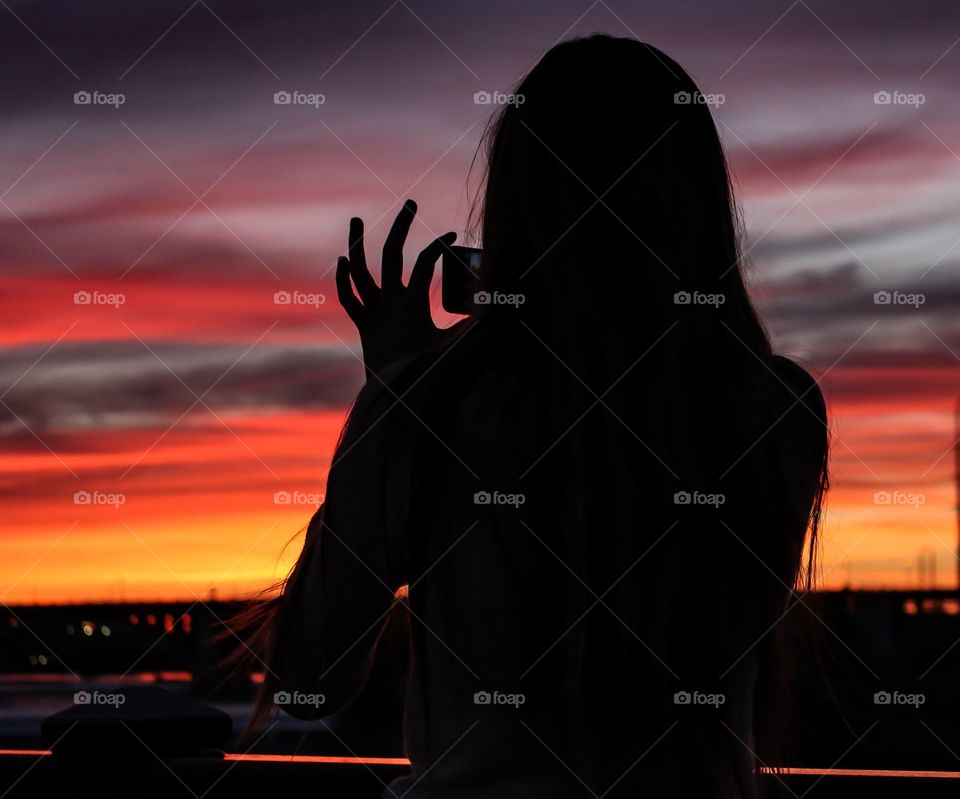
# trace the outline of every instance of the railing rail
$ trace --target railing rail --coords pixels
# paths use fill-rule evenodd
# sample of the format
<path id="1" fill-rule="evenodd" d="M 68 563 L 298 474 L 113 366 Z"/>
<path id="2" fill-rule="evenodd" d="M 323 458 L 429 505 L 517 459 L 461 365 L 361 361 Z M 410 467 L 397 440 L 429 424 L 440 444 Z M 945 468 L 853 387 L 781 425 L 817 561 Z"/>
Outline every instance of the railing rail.
<path id="1" fill-rule="evenodd" d="M 10 799 L 62 796 L 133 797 L 176 799 L 229 799 L 257 795 L 273 795 L 280 787 L 285 795 L 305 795 L 379 799 L 389 782 L 407 771 L 404 758 L 232 754 L 137 760 L 124 765 L 115 763 L 109 754 L 80 762 L 52 755 L 49 750 L 7 750 L 0 750 L 0 795 Z M 804 768 L 787 770 L 777 775 L 761 774 L 761 780 L 781 782 L 788 793 L 811 799 L 842 799 L 902 797 L 910 799 L 936 799 L 960 796 L 960 772 Z"/>

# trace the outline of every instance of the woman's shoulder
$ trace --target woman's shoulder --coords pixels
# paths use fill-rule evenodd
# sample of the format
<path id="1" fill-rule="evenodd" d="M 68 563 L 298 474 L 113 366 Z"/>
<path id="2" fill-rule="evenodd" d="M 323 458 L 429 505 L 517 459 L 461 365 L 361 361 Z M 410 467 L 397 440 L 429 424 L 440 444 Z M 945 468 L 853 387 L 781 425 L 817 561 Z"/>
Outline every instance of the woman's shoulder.
<path id="1" fill-rule="evenodd" d="M 811 459 L 811 469 L 817 469 L 828 449 L 829 425 L 826 403 L 818 381 L 803 367 L 792 359 L 781 356 L 774 356 L 768 383 L 774 400 L 768 416 L 762 423 L 773 434 L 767 437 L 771 446 L 776 446 L 777 442 L 791 451 L 794 458 L 804 461 L 803 453 L 808 453 Z"/>
<path id="2" fill-rule="evenodd" d="M 782 385 L 789 393 L 795 403 L 802 403 L 822 421 L 826 422 L 826 407 L 825 400 L 818 381 L 803 367 L 795 361 L 782 355 L 774 355 L 772 359 L 772 370 Z"/>

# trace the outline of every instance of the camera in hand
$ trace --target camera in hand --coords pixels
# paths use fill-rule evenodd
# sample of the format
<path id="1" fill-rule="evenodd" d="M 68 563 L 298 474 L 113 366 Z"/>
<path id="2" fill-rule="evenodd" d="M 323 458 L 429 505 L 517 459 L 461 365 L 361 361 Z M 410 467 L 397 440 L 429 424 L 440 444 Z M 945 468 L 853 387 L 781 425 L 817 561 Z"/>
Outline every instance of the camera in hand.
<path id="1" fill-rule="evenodd" d="M 460 246 L 450 246 L 444 250 L 442 258 L 442 307 L 450 313 L 469 315 L 477 310 L 476 296 L 479 291 L 479 278 L 482 255 L 482 249 Z"/>

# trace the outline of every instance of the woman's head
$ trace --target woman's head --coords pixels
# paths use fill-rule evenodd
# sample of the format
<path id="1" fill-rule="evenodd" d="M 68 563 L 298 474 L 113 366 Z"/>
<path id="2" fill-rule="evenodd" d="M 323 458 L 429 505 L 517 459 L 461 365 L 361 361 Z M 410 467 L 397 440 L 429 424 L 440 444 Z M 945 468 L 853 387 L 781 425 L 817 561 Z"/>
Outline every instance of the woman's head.
<path id="1" fill-rule="evenodd" d="M 751 346 L 763 351 L 765 341 L 746 295 L 741 274 L 737 216 L 721 144 L 704 95 L 680 65 L 656 48 L 636 40 L 598 35 L 561 43 L 546 53 L 515 89 L 514 95 L 491 122 L 486 135 L 486 182 L 480 224 L 487 268 L 483 277 L 489 289 L 525 295 L 521 313 L 533 319 L 566 314 L 575 303 L 580 316 L 640 317 L 659 330 L 674 316 L 674 294 L 723 295 L 722 305 L 709 321 L 734 319 Z"/>

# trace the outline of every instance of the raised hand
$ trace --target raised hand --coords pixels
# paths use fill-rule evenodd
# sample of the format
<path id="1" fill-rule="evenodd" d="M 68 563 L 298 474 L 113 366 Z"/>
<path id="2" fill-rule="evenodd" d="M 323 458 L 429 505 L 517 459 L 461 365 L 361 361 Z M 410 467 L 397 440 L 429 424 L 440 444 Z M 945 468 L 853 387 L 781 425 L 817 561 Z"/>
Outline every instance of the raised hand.
<path id="1" fill-rule="evenodd" d="M 362 219 L 351 218 L 348 241 L 348 256 L 338 258 L 336 280 L 339 301 L 357 327 L 360 335 L 365 365 L 368 371 L 377 374 L 384 366 L 433 346 L 443 338 L 445 332 L 434 325 L 430 311 L 429 290 L 436 262 L 443 250 L 457 238 L 454 232 L 447 233 L 431 242 L 418 256 L 407 284 L 403 285 L 403 246 L 417 209 L 414 200 L 407 200 L 392 225 L 382 251 L 381 286 L 377 286 L 367 266 L 363 241 L 364 230 Z"/>

